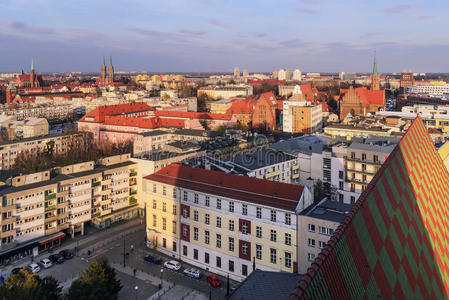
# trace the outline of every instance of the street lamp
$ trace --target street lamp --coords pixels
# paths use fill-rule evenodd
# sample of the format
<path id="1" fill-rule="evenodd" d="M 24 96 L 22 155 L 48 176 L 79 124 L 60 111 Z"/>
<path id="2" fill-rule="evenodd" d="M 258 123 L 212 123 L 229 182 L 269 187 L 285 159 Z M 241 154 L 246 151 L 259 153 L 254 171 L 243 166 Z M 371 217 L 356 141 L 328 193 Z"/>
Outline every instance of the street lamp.
<path id="1" fill-rule="evenodd" d="M 160 274 L 161 281 L 160 286 L 162 290 L 162 281 L 163 271 L 164 271 L 162 267 L 160 271 L 161 273 L 160 272 L 161 276 Z"/>
<path id="2" fill-rule="evenodd" d="M 125 240 L 125 235 L 123 235 L 123 267 L 125 267 L 125 259 L 126 255 Z"/>
<path id="3" fill-rule="evenodd" d="M 138 293 L 137 295 L 138 290 L 138 286 L 135 286 L 134 290 L 135 288 L 135 299 L 137 300 L 138 296 L 137 297 Z"/>

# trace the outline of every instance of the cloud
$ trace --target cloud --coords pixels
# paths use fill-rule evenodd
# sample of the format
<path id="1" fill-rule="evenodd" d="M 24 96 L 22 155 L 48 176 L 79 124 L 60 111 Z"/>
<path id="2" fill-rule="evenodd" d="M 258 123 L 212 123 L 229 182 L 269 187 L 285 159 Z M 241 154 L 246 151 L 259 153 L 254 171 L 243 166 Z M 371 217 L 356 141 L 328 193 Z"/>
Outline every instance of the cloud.
<path id="1" fill-rule="evenodd" d="M 305 14 L 316 14 L 320 12 L 317 9 L 313 8 L 297 7 L 299 8 L 295 8 L 295 9 L 298 13 Z"/>
<path id="2" fill-rule="evenodd" d="M 279 43 L 280 45 L 287 48 L 293 48 L 297 49 L 298 48 L 302 48 L 306 46 L 307 44 L 307 43 L 300 39 L 292 39 L 280 42 Z"/>
<path id="3" fill-rule="evenodd" d="M 381 10 L 385 13 L 394 14 L 403 14 L 409 12 L 412 8 L 416 7 L 416 3 L 412 2 L 407 2 L 409 3 L 404 3 L 386 7 L 383 9 Z"/>
<path id="4" fill-rule="evenodd" d="M 193 35 L 203 35 L 207 32 L 205 31 L 189 29 L 181 29 L 180 31 L 179 29 L 179 33 Z"/>
<path id="5" fill-rule="evenodd" d="M 307 4 L 313 5 L 317 5 L 320 4 L 324 2 L 324 0 L 300 0 L 300 2 Z"/>
<path id="6" fill-rule="evenodd" d="M 381 32 L 370 32 L 368 33 L 362 34 L 360 37 L 361 39 L 370 38 L 381 35 Z"/>
<path id="7" fill-rule="evenodd" d="M 231 26 L 223 23 L 223 22 L 217 19 L 213 18 L 206 18 L 205 21 L 207 23 L 214 26 L 223 28 L 227 29 L 232 27 Z"/>
<path id="8" fill-rule="evenodd" d="M 27 24 L 23 22 L 16 20 L 8 20 L 2 23 L 7 26 L 3 28 L 13 32 L 25 34 L 50 34 L 54 33 L 54 29 L 50 28 L 34 26 L 30 26 Z M 2 24 L 1 20 L 0 24 Z"/>
<path id="9" fill-rule="evenodd" d="M 256 37 L 260 38 L 265 37 L 268 35 L 265 33 L 258 33 L 257 32 Z"/>
<path id="10" fill-rule="evenodd" d="M 426 20 L 435 19 L 436 17 L 437 16 L 429 15 L 424 15 L 416 17 L 421 20 Z"/>

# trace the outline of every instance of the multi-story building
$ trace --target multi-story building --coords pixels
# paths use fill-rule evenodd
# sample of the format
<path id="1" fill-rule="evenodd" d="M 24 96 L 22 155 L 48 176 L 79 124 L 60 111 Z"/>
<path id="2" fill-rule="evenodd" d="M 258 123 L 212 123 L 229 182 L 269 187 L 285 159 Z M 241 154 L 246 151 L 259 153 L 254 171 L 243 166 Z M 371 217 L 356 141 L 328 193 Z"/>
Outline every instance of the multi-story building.
<path id="1" fill-rule="evenodd" d="M 305 101 L 305 98 L 301 91 L 300 87 L 296 86 L 293 92 L 293 94 L 288 101 L 283 101 L 283 131 L 293 133 L 307 133 L 309 134 L 315 132 L 320 131 L 322 127 L 322 121 L 323 117 L 321 104 L 313 104 L 310 102 Z M 300 101 L 293 101 L 292 97 L 297 99 Z"/>
<path id="2" fill-rule="evenodd" d="M 228 85 L 230 86 L 218 87 L 209 87 L 199 88 L 197 92 L 198 97 L 202 95 L 202 94 L 206 94 L 209 98 L 216 99 L 228 99 L 234 97 L 247 97 L 253 94 L 253 89 L 251 85 Z"/>
<path id="3" fill-rule="evenodd" d="M 241 281 L 252 272 L 254 263 L 258 270 L 297 272 L 297 231 L 299 213 L 312 203 L 312 196 L 308 188 L 298 185 L 291 185 L 242 176 L 233 175 L 175 164 L 172 165 L 144 178 L 144 188 L 147 205 L 147 232 L 148 246 L 193 265 L 200 267 L 221 275 L 229 275 L 232 279 Z"/>
<path id="4" fill-rule="evenodd" d="M 244 69 L 242 73 L 243 77 L 246 78 L 249 76 L 249 71 L 246 69 Z"/>
<path id="5" fill-rule="evenodd" d="M 407 94 L 414 94 L 424 96 L 440 98 L 444 96 L 444 94 L 449 94 L 449 85 L 445 82 L 433 82 L 435 83 L 430 82 L 432 83 L 426 85 L 418 84 L 412 85 L 407 88 Z"/>
<path id="6" fill-rule="evenodd" d="M 13 168 L 16 161 L 17 156 L 23 153 L 31 155 L 36 155 L 44 153 L 49 147 L 53 147 L 52 151 L 56 154 L 64 154 L 75 146 L 84 144 L 88 138 L 88 134 L 81 132 L 76 133 L 55 135 L 51 135 L 40 137 L 25 138 L 18 141 L 8 141 L 0 142 L 0 170 L 9 170 Z"/>
<path id="7" fill-rule="evenodd" d="M 43 118 L 37 118 L 31 117 L 24 120 L 18 121 L 15 116 L 0 115 L 0 129 L 7 133 L 9 139 L 29 138 L 32 137 L 48 135 L 49 131 L 49 125 L 47 120 Z"/>
<path id="8" fill-rule="evenodd" d="M 241 72 L 240 74 L 240 69 L 239 67 L 235 67 L 234 70 L 234 74 L 233 72 L 234 77 L 238 78 L 239 76 L 240 78 Z"/>
<path id="9" fill-rule="evenodd" d="M 84 234 L 84 224 L 89 221 L 102 229 L 117 221 L 136 217 L 139 213 L 137 205 L 137 164 L 130 161 L 130 154 L 102 158 L 96 165 L 94 161 L 79 163 L 41 172 L 13 177 L 9 185 L 0 186 L 0 196 L 2 200 L 1 215 L 1 222 L 2 230 L 0 234 L 1 246 L 19 247 L 23 247 L 22 243 L 40 238 L 44 238 L 49 235 L 59 233 L 58 238 L 64 237 L 64 233 L 73 235 L 77 232 Z"/>
<path id="10" fill-rule="evenodd" d="M 305 274 L 312 263 L 318 255 L 325 247 L 334 232 L 347 216 L 353 205 L 333 201 L 326 199 L 324 199 L 314 205 L 312 205 L 300 213 L 298 227 L 298 272 L 301 274 Z"/>
<path id="11" fill-rule="evenodd" d="M 295 69 L 293 72 L 293 77 L 291 78 L 295 81 L 301 81 L 302 79 L 302 73 L 299 69 Z"/>

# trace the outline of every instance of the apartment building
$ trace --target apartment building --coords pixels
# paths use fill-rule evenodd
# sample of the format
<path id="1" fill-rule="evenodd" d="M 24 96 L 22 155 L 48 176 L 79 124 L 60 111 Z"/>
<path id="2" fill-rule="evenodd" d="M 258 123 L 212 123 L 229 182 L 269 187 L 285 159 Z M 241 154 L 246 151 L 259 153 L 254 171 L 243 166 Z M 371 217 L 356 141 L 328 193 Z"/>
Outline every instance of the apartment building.
<path id="1" fill-rule="evenodd" d="M 0 142 L 0 153 L 1 157 L 0 164 L 0 170 L 9 170 L 13 168 L 17 157 L 20 153 L 25 153 L 32 155 L 39 153 L 43 153 L 47 148 L 49 146 L 53 147 L 54 154 L 62 154 L 67 152 L 73 146 L 80 145 L 86 142 L 88 134 L 81 132 L 68 134 L 50 135 L 39 137 L 26 138 L 16 141 L 8 141 Z"/>
<path id="2" fill-rule="evenodd" d="M 165 145 L 172 140 L 172 135 L 170 132 L 162 130 L 155 130 L 153 131 L 143 132 L 134 135 L 133 144 L 133 155 L 136 156 L 142 155 L 156 150 L 161 150 L 165 149 Z"/>
<path id="3" fill-rule="evenodd" d="M 311 264 L 326 245 L 336 229 L 345 219 L 351 210 L 353 205 L 336 202 L 326 199 L 324 199 L 318 203 L 307 208 L 299 214 L 298 237 L 298 271 L 301 275 L 306 273 Z"/>
<path id="4" fill-rule="evenodd" d="M 242 281 L 253 271 L 253 264 L 260 270 L 274 271 L 297 272 L 298 246 L 297 242 L 298 218 L 300 212 L 312 203 L 312 196 L 308 188 L 298 185 L 292 185 L 185 166 L 177 164 L 172 164 L 167 167 L 144 178 L 143 188 L 147 207 L 147 232 L 148 246 L 188 263 L 225 276 L 229 274 L 232 279 Z"/>
<path id="5" fill-rule="evenodd" d="M 218 100 L 219 99 L 228 99 L 234 97 L 247 97 L 253 94 L 253 87 L 250 85 L 228 85 L 230 86 L 218 87 L 207 87 L 199 88 L 197 92 L 197 96 L 199 97 L 203 94 L 207 95 L 210 98 Z"/>
<path id="6" fill-rule="evenodd" d="M 321 131 L 322 127 L 322 121 L 323 117 L 321 104 L 312 104 L 311 102 L 301 101 L 283 101 L 283 131 L 291 133 L 304 133 L 308 134 L 316 132 Z"/>
<path id="7" fill-rule="evenodd" d="M 40 240 L 42 245 L 42 241 L 46 241 L 49 235 L 57 235 L 49 241 L 54 242 L 67 234 L 74 236 L 77 231 L 84 235 L 84 226 L 85 222 L 91 222 L 100 228 L 108 227 L 111 223 L 124 219 L 129 219 L 138 215 L 137 198 L 137 164 L 129 160 L 131 156 L 127 154 L 104 158 L 97 162 L 90 161 L 62 167 L 37 173 L 13 177 L 9 185 L 0 186 L 0 196 L 2 200 L 1 219 L 0 245 L 2 249 L 10 247 L 13 252 L 19 252 L 29 246 L 32 241 Z M 0 255 L 0 261 L 9 253 L 2 253 Z"/>
<path id="8" fill-rule="evenodd" d="M 9 139 L 29 138 L 32 137 L 48 135 L 49 133 L 49 125 L 47 120 L 43 118 L 37 118 L 31 117 L 24 120 L 18 121 L 15 116 L 0 115 L 0 127 L 2 131 L 6 133 Z"/>
<path id="9" fill-rule="evenodd" d="M 202 167 L 209 170 L 218 170 L 227 173 L 241 175 L 278 182 L 289 183 L 294 184 L 299 183 L 299 169 L 297 157 L 284 152 L 273 150 L 275 149 L 263 149 L 252 153 L 248 153 L 232 157 L 226 160 L 219 160 L 209 156 L 204 157 L 203 163 L 205 164 Z"/>

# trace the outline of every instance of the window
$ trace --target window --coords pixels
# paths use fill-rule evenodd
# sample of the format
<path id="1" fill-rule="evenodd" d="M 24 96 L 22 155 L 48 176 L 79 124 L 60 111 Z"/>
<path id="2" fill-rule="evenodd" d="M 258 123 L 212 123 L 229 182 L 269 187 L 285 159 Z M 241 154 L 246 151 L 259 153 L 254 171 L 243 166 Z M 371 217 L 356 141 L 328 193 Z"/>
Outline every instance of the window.
<path id="1" fill-rule="evenodd" d="M 183 210 L 183 216 L 184 218 L 188 218 L 189 214 L 188 208 L 186 207 L 184 207 Z"/>
<path id="2" fill-rule="evenodd" d="M 163 248 L 166 248 L 166 240 L 164 237 L 162 243 Z"/>
<path id="3" fill-rule="evenodd" d="M 343 171 L 339 171 L 339 179 L 343 179 L 344 175 L 344 172 Z"/>
<path id="4" fill-rule="evenodd" d="M 261 258 L 262 260 L 262 246 L 260 245 L 256 245 L 256 258 L 260 260 Z"/>
<path id="5" fill-rule="evenodd" d="M 271 230 L 270 233 L 270 240 L 275 242 L 276 240 L 276 232 L 275 230 Z"/>
<path id="6" fill-rule="evenodd" d="M 234 251 L 234 238 L 230 237 L 229 238 L 229 251 L 232 252 Z"/>
<path id="7" fill-rule="evenodd" d="M 320 234 L 324 234 L 325 236 L 326 232 L 326 227 L 319 226 L 319 232 Z"/>
<path id="8" fill-rule="evenodd" d="M 162 193 L 165 197 L 166 193 L 166 186 L 163 186 L 163 191 Z"/>
<path id="9" fill-rule="evenodd" d="M 248 225 L 247 223 L 243 223 L 242 226 L 242 233 L 244 234 L 248 234 Z"/>
<path id="10" fill-rule="evenodd" d="M 356 184 L 352 183 L 350 185 L 350 190 L 351 192 L 355 192 L 355 185 Z"/>
<path id="11" fill-rule="evenodd" d="M 183 255 L 186 256 L 187 256 L 187 251 L 188 249 L 186 245 L 183 245 Z"/>
<path id="12" fill-rule="evenodd" d="M 216 207 L 217 209 L 221 209 L 221 200 L 219 199 L 215 200 L 218 201 L 216 203 Z"/>
<path id="13" fill-rule="evenodd" d="M 198 228 L 194 227 L 194 240 L 198 241 Z"/>
<path id="14" fill-rule="evenodd" d="M 270 251 L 270 262 L 276 264 L 277 259 L 276 256 L 276 249 L 271 248 Z"/>
<path id="15" fill-rule="evenodd" d="M 163 218 L 163 227 L 162 225 L 164 231 L 165 229 L 166 231 L 166 220 L 167 219 Z"/>
<path id="16" fill-rule="evenodd" d="M 233 220 L 229 220 L 229 231 L 234 231 L 234 221 Z"/>
<path id="17" fill-rule="evenodd" d="M 166 204 L 167 203 L 163 202 L 163 210 L 162 208 L 163 212 L 166 212 Z"/>
<path id="18" fill-rule="evenodd" d="M 196 210 L 194 210 L 194 221 L 198 221 L 198 211 Z"/>
<path id="19" fill-rule="evenodd" d="M 210 257 L 209 253 L 205 253 L 205 263 L 208 264 L 209 264 L 209 261 Z"/>
<path id="20" fill-rule="evenodd" d="M 351 159 L 355 159 L 355 152 L 351 152 Z"/>
<path id="21" fill-rule="evenodd" d="M 188 227 L 186 226 L 182 226 L 183 232 L 184 233 L 182 233 L 184 237 L 188 237 Z"/>
<path id="22" fill-rule="evenodd" d="M 173 205 L 173 215 L 177 215 L 177 206 L 175 205 Z"/>
<path id="23" fill-rule="evenodd" d="M 285 252 L 285 266 L 286 268 L 290 268 L 291 266 L 291 253 L 287 252 Z"/>
<path id="24" fill-rule="evenodd" d="M 219 228 L 221 228 L 221 224 L 222 222 L 221 217 L 217 217 L 216 220 L 216 226 Z"/>
<path id="25" fill-rule="evenodd" d="M 247 276 L 248 274 L 248 266 L 246 265 L 242 265 L 242 274 L 243 276 Z"/>
<path id="26" fill-rule="evenodd" d="M 344 189 L 344 185 L 343 181 L 339 181 L 339 189 L 342 190 Z"/>
<path id="27" fill-rule="evenodd" d="M 374 162 L 378 162 L 378 155 L 373 155 L 373 160 Z"/>
<path id="28" fill-rule="evenodd" d="M 186 191 L 184 191 L 183 194 L 183 199 L 184 201 L 188 201 L 188 195 Z"/>
<path id="29" fill-rule="evenodd" d="M 229 260 L 229 262 L 228 267 L 229 265 L 229 270 L 230 272 L 234 272 L 234 261 Z"/>
<path id="30" fill-rule="evenodd" d="M 244 255 L 248 255 L 248 245 L 247 243 L 243 243 L 242 246 L 242 254 Z"/>
<path id="31" fill-rule="evenodd" d="M 175 253 L 176 252 L 177 246 L 176 242 L 174 241 L 173 240 L 172 249 Z"/>
<path id="32" fill-rule="evenodd" d="M 287 213 L 285 215 L 285 224 L 287 225 L 291 225 L 291 214 Z"/>
<path id="33" fill-rule="evenodd" d="M 276 212 L 277 211 L 271 210 L 271 218 L 270 218 L 272 222 L 276 222 Z"/>
<path id="34" fill-rule="evenodd" d="M 312 253 L 308 253 L 308 261 L 312 261 L 310 262 L 314 261 L 315 257 L 315 254 Z"/>
<path id="35" fill-rule="evenodd" d="M 310 239 L 309 237 L 308 242 L 308 246 L 311 247 L 315 247 L 315 240 L 314 239 Z"/>
<path id="36" fill-rule="evenodd" d="M 174 221 L 172 222 L 173 230 L 172 230 L 175 235 L 177 231 L 177 223 L 178 222 Z"/>
<path id="37" fill-rule="evenodd" d="M 285 244 L 287 245 L 291 245 L 291 234 L 287 233 L 285 233 Z"/>
<path id="38" fill-rule="evenodd" d="M 198 195 L 196 192 L 194 195 L 194 203 L 196 203 L 197 205 L 198 201 Z"/>
<path id="39" fill-rule="evenodd" d="M 156 227 L 157 226 L 157 222 L 156 215 L 153 215 L 153 227 Z"/>
<path id="40" fill-rule="evenodd" d="M 211 197 L 207 196 L 205 198 L 205 206 L 209 207 L 210 205 L 210 198 Z"/>
<path id="41" fill-rule="evenodd" d="M 216 246 L 217 248 L 221 248 L 221 236 L 222 235 L 218 234 L 216 236 Z"/>
<path id="42" fill-rule="evenodd" d="M 221 268 L 221 257 L 218 257 L 217 255 L 216 260 L 216 266 L 217 268 Z"/>
<path id="43" fill-rule="evenodd" d="M 210 215 L 209 214 L 205 214 L 205 224 L 210 224 Z"/>
<path id="44" fill-rule="evenodd" d="M 260 219 L 262 218 L 262 208 L 258 207 L 256 209 L 256 217 Z"/>
<path id="45" fill-rule="evenodd" d="M 322 241 L 319 241 L 319 248 L 322 249 L 326 246 L 326 243 Z"/>
<path id="46" fill-rule="evenodd" d="M 210 235 L 209 231 L 205 231 L 205 244 L 209 244 L 210 242 Z"/>
<path id="47" fill-rule="evenodd" d="M 234 202 L 229 202 L 229 210 L 230 212 L 234 212 Z"/>
<path id="48" fill-rule="evenodd" d="M 197 260 L 198 260 L 198 250 L 196 249 L 194 249 L 194 259 Z"/>
<path id="49" fill-rule="evenodd" d="M 339 202 L 343 203 L 344 199 L 344 195 L 342 194 L 338 194 L 339 200 Z"/>
<path id="50" fill-rule="evenodd" d="M 366 153 L 362 153 L 362 160 L 366 160 Z"/>
<path id="51" fill-rule="evenodd" d="M 247 215 L 248 213 L 248 208 L 246 204 L 243 204 L 242 207 L 242 213 L 243 215 Z"/>
<path id="52" fill-rule="evenodd" d="M 262 228 L 258 226 L 256 226 L 256 237 L 258 238 L 262 238 Z"/>
<path id="53" fill-rule="evenodd" d="M 177 192 L 175 187 L 173 190 L 173 197 L 175 200 L 177 196 Z"/>
<path id="54" fill-rule="evenodd" d="M 351 204 L 354 204 L 355 202 L 355 196 L 351 196 L 350 198 Z"/>
<path id="55" fill-rule="evenodd" d="M 156 184 L 153 184 L 153 193 L 157 193 L 157 189 Z"/>
<path id="56" fill-rule="evenodd" d="M 153 209 L 157 209 L 157 201 L 155 200 L 153 200 Z"/>

